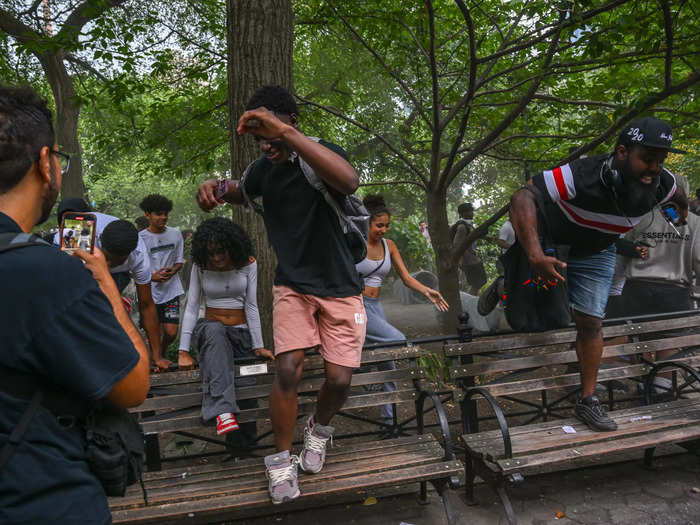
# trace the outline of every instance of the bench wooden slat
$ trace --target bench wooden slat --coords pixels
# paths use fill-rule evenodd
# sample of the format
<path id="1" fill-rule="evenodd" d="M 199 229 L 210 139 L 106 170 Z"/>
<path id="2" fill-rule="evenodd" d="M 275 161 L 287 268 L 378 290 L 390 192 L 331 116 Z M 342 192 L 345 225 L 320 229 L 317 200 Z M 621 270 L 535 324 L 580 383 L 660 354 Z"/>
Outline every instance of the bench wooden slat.
<path id="1" fill-rule="evenodd" d="M 504 473 L 516 471 L 523 471 L 544 466 L 558 465 L 601 455 L 642 449 L 670 443 L 676 443 L 700 438 L 700 420 L 694 423 L 684 426 L 666 430 L 662 429 L 651 431 L 625 438 L 595 442 L 571 448 L 565 448 L 527 456 L 522 456 L 512 460 L 498 460 L 497 464 Z"/>
<path id="2" fill-rule="evenodd" d="M 632 415 L 623 415 L 613 411 L 609 415 L 618 423 L 618 430 L 611 432 L 594 432 L 577 419 L 573 418 L 558 421 L 557 427 L 552 427 L 548 430 L 536 427 L 511 438 L 514 458 L 556 450 L 582 446 L 590 443 L 627 438 L 636 435 L 692 425 L 700 425 L 700 401 L 690 405 L 685 403 L 676 405 L 672 402 L 658 404 L 647 407 L 641 407 Z M 471 441 L 464 439 L 469 450 L 493 462 L 504 458 L 503 440 Z M 576 430 L 576 434 L 567 434 L 561 427 L 566 425 L 570 426 Z M 652 418 L 647 420 L 633 420 L 643 416 Z"/>
<path id="3" fill-rule="evenodd" d="M 201 392 L 196 392 L 152 397 L 147 399 L 137 407 L 130 409 L 131 412 L 136 413 L 157 410 L 186 408 L 201 405 L 202 397 Z M 391 382 L 407 381 L 425 378 L 426 374 L 425 369 L 401 368 L 395 370 L 358 373 L 352 375 L 352 386 L 359 386 Z M 265 385 L 243 386 L 236 389 L 236 400 L 263 398 L 268 397 L 272 387 L 271 383 Z M 314 392 L 319 390 L 325 381 L 325 377 L 301 380 L 296 391 L 301 392 Z"/>
<path id="4" fill-rule="evenodd" d="M 160 486 L 154 483 L 147 485 L 149 505 L 164 503 L 175 503 L 186 500 L 264 490 L 268 487 L 263 462 L 261 458 L 255 467 L 236 476 L 229 474 L 218 476 L 196 476 L 192 479 Z M 329 461 L 319 473 L 314 475 L 314 481 L 319 482 L 384 471 L 410 466 L 417 466 L 442 461 L 445 451 L 436 443 L 431 444 L 417 445 L 411 449 L 401 449 L 392 454 L 364 457 L 357 461 Z M 141 505 L 144 499 L 138 494 L 132 494 L 114 503 L 113 508 L 124 508 Z"/>
<path id="5" fill-rule="evenodd" d="M 514 443 L 522 436 L 537 432 L 542 432 L 546 433 L 557 429 L 561 429 L 562 425 L 570 424 L 561 419 L 549 419 L 551 420 L 524 425 L 514 426 L 509 428 L 509 433 Z M 488 442 L 502 442 L 501 433 L 498 429 L 483 431 L 472 434 L 465 434 L 460 437 L 471 447 L 480 448 L 477 442 L 483 442 L 485 447 L 489 447 Z M 650 410 L 650 406 L 662 408 L 670 406 L 669 403 L 665 402 L 647 406 L 637 406 L 621 409 L 610 413 L 619 418 L 634 417 L 644 411 Z M 681 399 L 673 401 L 674 409 L 681 410 L 685 408 L 691 408 L 700 402 L 698 399 Z M 577 419 L 573 418 L 565 420 L 580 423 Z"/>
<path id="6" fill-rule="evenodd" d="M 328 461 L 337 456 L 348 457 L 358 452 L 373 451 L 379 454 L 395 449 L 438 442 L 432 434 L 423 434 L 376 441 L 363 441 L 358 443 L 334 442 L 333 446 L 327 448 L 327 457 Z M 175 480 L 184 479 L 196 473 L 245 470 L 254 466 L 259 462 L 260 458 L 251 458 L 232 462 L 217 462 L 203 464 L 164 469 L 163 470 L 144 473 L 143 478 L 145 482 L 171 479 Z M 139 492 L 140 488 L 133 484 L 127 491 Z"/>
<path id="7" fill-rule="evenodd" d="M 420 357 L 432 352 L 417 346 L 407 346 L 398 348 L 373 350 L 363 351 L 361 366 L 392 360 L 408 359 Z M 156 374 L 151 375 L 151 387 L 173 385 L 187 383 L 196 383 L 201 382 L 200 373 L 199 369 L 188 371 L 179 371 Z M 315 354 L 306 357 L 304 361 L 304 370 L 322 370 L 324 367 L 324 359 L 319 355 Z M 268 363 L 268 374 L 274 373 L 274 363 Z M 235 371 L 236 377 L 251 377 L 249 376 L 240 376 L 240 367 L 236 366 Z"/>
<path id="8" fill-rule="evenodd" d="M 175 414 L 168 413 L 145 417 L 141 423 L 145 434 L 153 434 L 203 427 L 200 415 L 201 411 L 198 407 Z M 343 410 L 376 406 L 392 403 L 398 403 L 410 401 L 415 401 L 417 394 L 415 389 L 406 389 L 393 392 L 379 392 L 356 395 L 351 395 L 343 406 Z M 251 421 L 257 421 L 269 417 L 269 408 L 243 409 L 238 413 L 236 418 L 239 423 Z M 311 414 L 315 407 L 316 399 L 307 399 L 299 398 L 299 414 Z"/>
<path id="9" fill-rule="evenodd" d="M 468 377 L 491 373 L 520 370 L 530 368 L 579 362 L 575 351 L 571 350 L 563 352 L 552 352 L 547 354 L 515 358 L 498 359 L 495 355 L 493 360 L 466 365 L 455 366 L 450 369 L 450 375 L 455 378 Z M 693 334 L 683 336 L 654 340 L 605 346 L 603 350 L 603 358 L 609 358 L 684 347 L 688 347 L 700 345 L 700 334 Z"/>
<path id="10" fill-rule="evenodd" d="M 171 523 L 182 520 L 191 523 L 219 522 L 237 518 L 237 513 L 246 509 L 272 506 L 266 489 L 235 495 L 144 507 L 136 509 L 115 510 L 112 514 L 113 523 L 132 523 L 136 524 L 159 523 Z M 294 502 L 286 504 L 284 511 L 287 512 L 304 506 L 307 501 L 338 493 L 351 493 L 362 489 L 375 488 L 396 484 L 413 483 L 452 476 L 459 475 L 464 467 L 459 461 L 450 461 L 373 473 L 345 478 L 315 482 L 313 477 L 301 476 L 300 481 L 301 496 Z"/>
<path id="11" fill-rule="evenodd" d="M 504 350 L 511 350 L 530 347 L 570 343 L 574 342 L 576 338 L 576 331 L 571 329 L 538 333 L 483 337 L 471 342 L 446 345 L 443 350 L 447 356 L 456 356 Z M 603 337 L 607 338 L 625 335 L 633 335 L 696 327 L 700 326 L 700 315 L 691 315 L 691 316 L 640 323 L 623 324 L 603 327 Z"/>
<path id="12" fill-rule="evenodd" d="M 577 386 L 581 383 L 579 373 L 540 378 L 492 384 L 480 385 L 478 386 L 487 390 L 494 396 L 510 395 L 543 390 L 558 389 L 570 386 Z M 644 364 L 631 365 L 605 369 L 601 369 L 598 374 L 598 381 L 602 382 L 615 379 L 623 379 L 642 376 L 647 374 L 650 367 Z M 664 362 L 673 362 L 684 363 L 695 367 L 700 365 L 700 356 L 696 357 L 685 357 L 674 359 L 664 360 Z M 664 371 L 671 371 L 670 367 Z"/>

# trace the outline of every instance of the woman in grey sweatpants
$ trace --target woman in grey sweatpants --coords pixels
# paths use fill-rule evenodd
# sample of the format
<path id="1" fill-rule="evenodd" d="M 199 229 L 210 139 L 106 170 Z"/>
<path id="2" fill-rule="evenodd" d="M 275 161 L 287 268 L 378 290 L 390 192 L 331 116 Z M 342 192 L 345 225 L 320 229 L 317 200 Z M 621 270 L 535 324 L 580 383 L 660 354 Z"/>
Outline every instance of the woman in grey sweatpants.
<path id="1" fill-rule="evenodd" d="M 216 419 L 217 434 L 222 435 L 240 428 L 235 416 L 241 410 L 236 400 L 234 365 L 236 359 L 256 356 L 274 359 L 272 353 L 263 346 L 257 300 L 257 264 L 252 255 L 252 247 L 248 234 L 239 226 L 226 218 L 212 218 L 200 224 L 193 236 L 192 245 L 193 266 L 191 270 L 186 308 L 182 323 L 179 352 L 189 352 L 191 342 L 198 348 L 202 386 L 202 419 L 206 422 Z M 198 319 L 201 299 L 206 305 L 204 318 Z"/>
<path id="2" fill-rule="evenodd" d="M 367 195 L 363 201 L 371 216 L 367 246 L 367 257 L 355 266 L 363 282 L 363 300 L 367 316 L 366 335 L 366 343 L 381 343 L 405 340 L 405 335 L 387 321 L 380 299 L 380 289 L 393 264 L 398 275 L 407 287 L 423 294 L 441 311 L 447 311 L 449 307 L 440 293 L 420 283 L 410 275 L 394 242 L 384 237 L 390 227 L 390 214 L 381 195 Z M 382 407 L 381 415 L 386 425 L 393 422 L 393 405 L 387 404 Z M 397 390 L 396 382 L 387 382 L 383 384 L 383 391 L 392 392 Z M 391 370 L 395 368 L 394 361 L 382 363 L 380 370 Z"/>

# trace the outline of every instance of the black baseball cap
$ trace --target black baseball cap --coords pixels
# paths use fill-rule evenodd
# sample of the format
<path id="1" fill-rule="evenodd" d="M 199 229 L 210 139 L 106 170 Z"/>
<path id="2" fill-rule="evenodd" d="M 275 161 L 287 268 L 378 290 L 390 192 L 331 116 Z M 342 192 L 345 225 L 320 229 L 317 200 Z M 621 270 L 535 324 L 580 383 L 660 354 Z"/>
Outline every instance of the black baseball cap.
<path id="1" fill-rule="evenodd" d="M 643 117 L 632 121 L 624 127 L 616 143 L 628 146 L 635 145 L 639 145 L 647 147 L 663 149 L 675 153 L 684 154 L 688 152 L 671 147 L 673 138 L 671 127 L 668 123 L 659 119 L 652 117 Z"/>

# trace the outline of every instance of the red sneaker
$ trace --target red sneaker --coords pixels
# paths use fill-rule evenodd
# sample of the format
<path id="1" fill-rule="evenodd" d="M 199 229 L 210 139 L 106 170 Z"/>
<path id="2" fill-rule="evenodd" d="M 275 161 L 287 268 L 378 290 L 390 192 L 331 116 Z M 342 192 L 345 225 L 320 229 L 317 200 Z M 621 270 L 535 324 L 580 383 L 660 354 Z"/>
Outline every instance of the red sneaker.
<path id="1" fill-rule="evenodd" d="M 224 413 L 217 416 L 217 428 L 216 426 L 217 435 L 222 435 L 227 433 L 231 431 L 238 430 L 239 426 L 237 422 L 233 413 Z"/>

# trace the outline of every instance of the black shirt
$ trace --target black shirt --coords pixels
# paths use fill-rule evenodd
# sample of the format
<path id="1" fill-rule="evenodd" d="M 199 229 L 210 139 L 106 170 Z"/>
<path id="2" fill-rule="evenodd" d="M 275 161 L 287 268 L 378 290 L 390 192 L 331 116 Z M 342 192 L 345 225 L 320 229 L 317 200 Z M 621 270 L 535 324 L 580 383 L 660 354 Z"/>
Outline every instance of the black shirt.
<path id="1" fill-rule="evenodd" d="M 588 255 L 600 252 L 615 243 L 619 236 L 631 230 L 652 209 L 653 205 L 644 204 L 626 210 L 624 202 L 601 180 L 601 170 L 610 155 L 600 155 L 577 160 L 533 177 L 533 183 L 544 195 L 546 215 L 554 243 L 571 246 L 571 255 Z M 676 188 L 675 175 L 664 169 L 660 177 L 653 204 L 661 204 L 667 201 L 674 195 Z"/>
<path id="2" fill-rule="evenodd" d="M 110 304 L 87 269 L 79 259 L 65 254 L 52 246 L 31 246 L 0 253 L 0 330 L 3 340 L 0 350 L 0 365 L 33 374 L 89 400 L 101 399 L 136 366 L 140 356 L 115 318 Z M 83 443 L 79 431 L 60 426 L 54 415 L 42 406 L 34 417 L 21 443 L 0 476 L 0 524 L 13 524 L 102 524 L 112 522 L 106 497 L 99 482 L 90 471 L 84 457 Z M 0 391 L 0 449 L 28 406 L 26 401 Z M 20 232 L 18 225 L 5 214 L 0 213 L 0 232 Z"/>
<path id="3" fill-rule="evenodd" d="M 282 164 L 274 164 L 262 156 L 252 166 L 245 180 L 245 189 L 250 197 L 262 196 L 264 211 L 264 220 L 270 241 L 276 253 L 278 261 L 275 277 L 275 284 L 288 286 L 297 292 L 322 297 L 346 297 L 359 294 L 361 290 L 360 279 L 341 229 L 337 216 L 324 199 L 323 195 L 308 183 L 296 159 Z M 345 151 L 337 145 L 320 140 L 321 144 L 347 159 Z M 343 197 L 339 192 L 329 188 L 332 195 L 339 199 Z"/>

